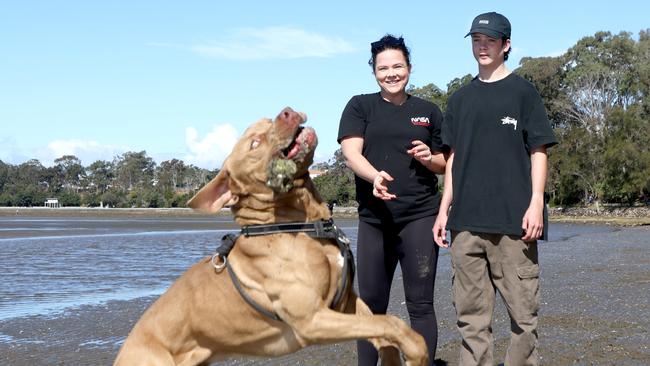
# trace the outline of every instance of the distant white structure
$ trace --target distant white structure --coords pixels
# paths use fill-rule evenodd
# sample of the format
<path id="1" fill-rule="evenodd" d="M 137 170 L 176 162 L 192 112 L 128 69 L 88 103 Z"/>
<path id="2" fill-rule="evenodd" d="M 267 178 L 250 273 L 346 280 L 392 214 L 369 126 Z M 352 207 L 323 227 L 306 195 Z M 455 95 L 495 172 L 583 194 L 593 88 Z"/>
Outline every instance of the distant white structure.
<path id="1" fill-rule="evenodd" d="M 45 207 L 52 208 L 59 208 L 61 207 L 59 202 L 57 198 L 48 198 L 45 202 Z"/>
<path id="2" fill-rule="evenodd" d="M 312 179 L 317 177 L 327 172 L 328 171 L 323 170 L 313 169 L 309 169 L 309 174 Z"/>

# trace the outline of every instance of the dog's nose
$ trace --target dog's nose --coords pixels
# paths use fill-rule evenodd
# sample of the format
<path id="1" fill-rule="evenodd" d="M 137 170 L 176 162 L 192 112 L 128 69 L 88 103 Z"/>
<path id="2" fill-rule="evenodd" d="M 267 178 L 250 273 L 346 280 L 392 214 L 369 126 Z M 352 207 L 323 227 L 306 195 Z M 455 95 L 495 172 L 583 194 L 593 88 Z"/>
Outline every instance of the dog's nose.
<path id="1" fill-rule="evenodd" d="M 299 112 L 295 112 L 291 107 L 285 107 L 280 113 L 277 117 L 277 121 L 284 123 L 293 123 L 300 124 L 306 121 L 307 117 L 305 113 Z"/>

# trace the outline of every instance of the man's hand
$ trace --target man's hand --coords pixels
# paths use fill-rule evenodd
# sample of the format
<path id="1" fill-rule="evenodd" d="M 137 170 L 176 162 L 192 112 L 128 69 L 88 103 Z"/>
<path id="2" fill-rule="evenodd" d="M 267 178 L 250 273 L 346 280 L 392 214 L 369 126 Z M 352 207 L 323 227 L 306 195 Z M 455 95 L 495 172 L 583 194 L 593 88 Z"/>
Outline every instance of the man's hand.
<path id="1" fill-rule="evenodd" d="M 524 241 L 533 241 L 538 239 L 542 236 L 543 230 L 543 200 L 541 204 L 537 203 L 531 203 L 524 216 L 522 220 L 522 228 L 524 232 L 522 239 Z"/>

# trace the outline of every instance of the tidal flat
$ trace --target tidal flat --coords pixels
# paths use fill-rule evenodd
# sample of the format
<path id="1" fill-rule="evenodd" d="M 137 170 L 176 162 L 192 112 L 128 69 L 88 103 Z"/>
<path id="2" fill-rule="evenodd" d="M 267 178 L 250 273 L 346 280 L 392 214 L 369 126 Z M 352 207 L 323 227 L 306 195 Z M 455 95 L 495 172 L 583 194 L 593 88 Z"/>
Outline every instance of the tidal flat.
<path id="1" fill-rule="evenodd" d="M 129 213 L 111 214 L 107 211 L 95 215 L 70 211 L 63 214 L 4 215 L 0 217 L 0 266 L 3 270 L 3 279 L 0 283 L 0 365 L 110 365 L 131 328 L 146 308 L 180 275 L 193 263 L 213 253 L 222 234 L 238 230 L 229 215 L 208 216 L 182 213 Z M 623 227 L 614 225 L 555 222 L 550 224 L 549 241 L 539 243 L 542 304 L 539 323 L 541 365 L 650 365 L 650 289 L 650 226 Z M 435 292 L 435 307 L 439 325 L 438 364 L 456 365 L 459 342 L 451 296 L 450 256 L 446 250 L 441 250 Z M 235 357 L 214 365 L 356 365 L 356 349 L 354 341 L 341 344 L 309 347 L 294 354 L 274 359 Z M 498 297 L 494 317 L 495 359 L 502 363 L 509 336 L 509 323 L 506 309 Z M 398 270 L 394 280 L 389 312 L 407 321 L 401 274 Z M 339 218 L 335 222 L 351 237 L 355 249 L 357 222 L 355 218 Z"/>

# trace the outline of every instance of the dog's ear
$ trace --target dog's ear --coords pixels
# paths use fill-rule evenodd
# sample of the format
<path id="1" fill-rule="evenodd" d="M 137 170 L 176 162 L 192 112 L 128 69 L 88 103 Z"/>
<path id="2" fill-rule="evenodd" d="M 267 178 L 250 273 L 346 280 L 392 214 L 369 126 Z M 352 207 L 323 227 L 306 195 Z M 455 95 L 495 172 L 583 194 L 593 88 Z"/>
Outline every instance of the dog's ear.
<path id="1" fill-rule="evenodd" d="M 202 188 L 200 189 L 198 193 L 187 202 L 187 206 L 193 209 L 209 213 L 215 213 L 225 206 L 231 205 L 237 202 L 239 197 L 232 194 L 229 188 L 229 176 L 228 172 L 224 167 L 218 174 L 218 175 Z"/>

